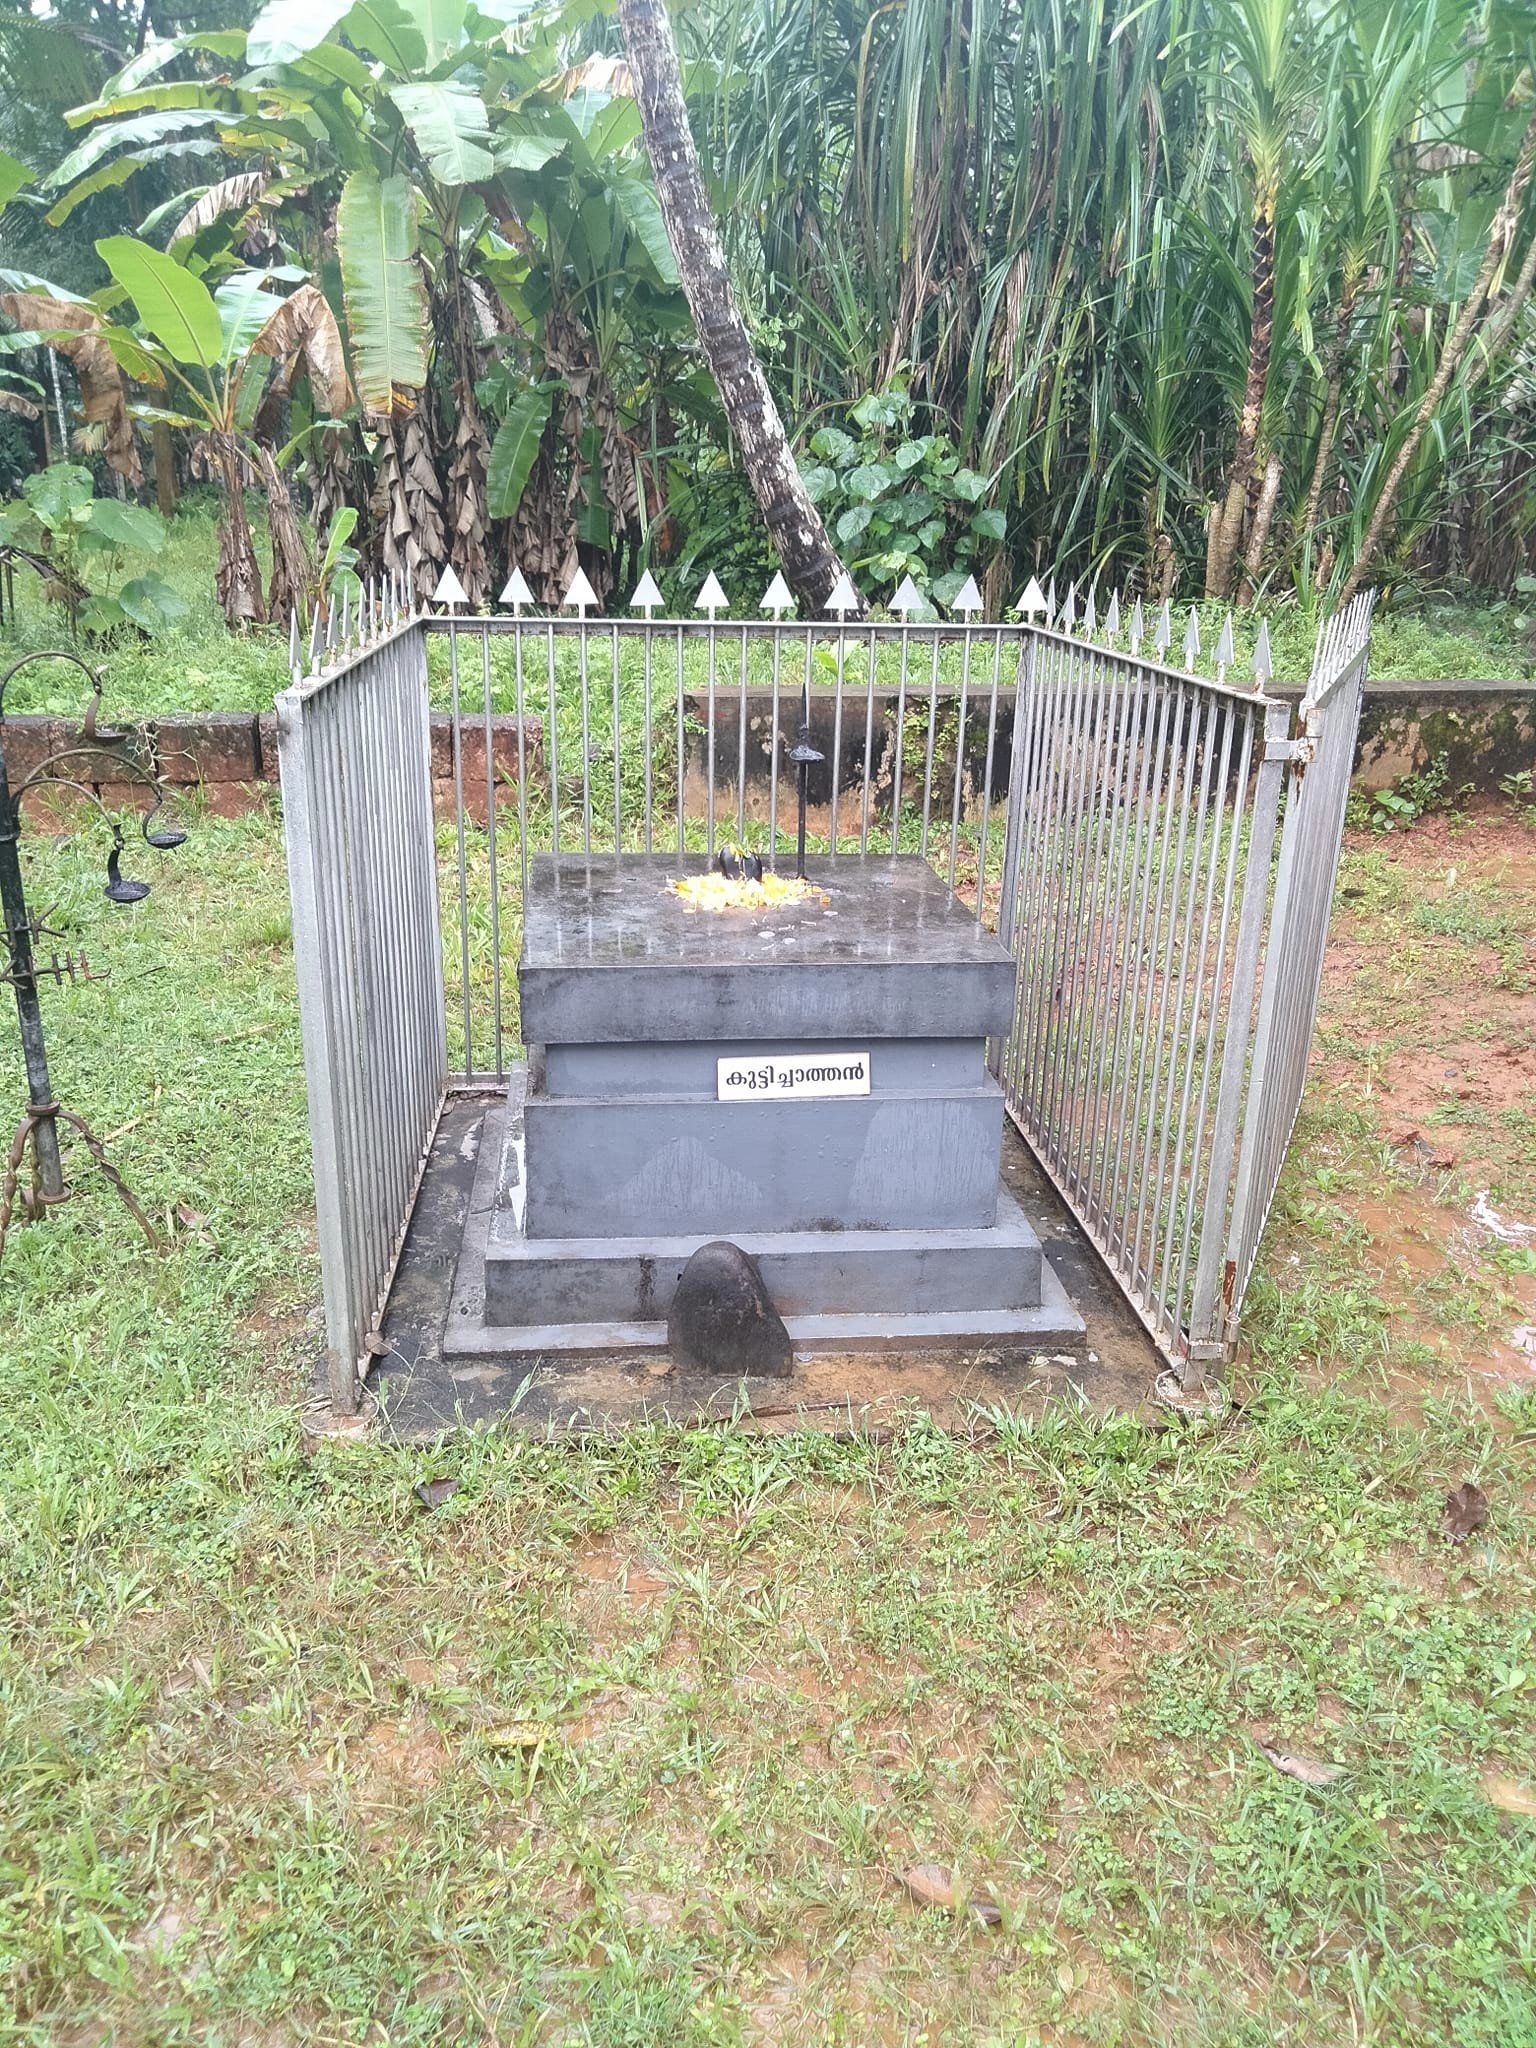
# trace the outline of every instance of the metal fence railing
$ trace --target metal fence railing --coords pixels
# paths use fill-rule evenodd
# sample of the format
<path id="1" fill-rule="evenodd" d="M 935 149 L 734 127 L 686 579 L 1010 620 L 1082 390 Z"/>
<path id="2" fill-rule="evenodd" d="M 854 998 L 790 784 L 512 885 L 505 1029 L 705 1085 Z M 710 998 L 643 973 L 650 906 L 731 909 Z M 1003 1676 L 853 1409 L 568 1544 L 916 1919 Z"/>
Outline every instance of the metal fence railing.
<path id="1" fill-rule="evenodd" d="M 338 1400 L 357 1383 L 444 1088 L 498 1086 L 522 1055 L 515 972 L 528 861 L 535 851 L 710 852 L 731 841 L 782 860 L 794 845 L 796 791 L 785 753 L 804 728 L 818 759 L 808 772 L 808 848 L 829 859 L 902 851 L 923 855 L 1019 961 L 1014 1026 L 991 1056 L 1014 1120 L 1188 1388 L 1228 1350 L 1304 1080 L 1369 635 L 1368 600 L 1324 631 L 1298 735 L 1284 700 L 1231 682 L 1231 633 L 1222 634 L 1215 681 L 1194 674 L 1199 634 L 1186 632 L 1183 671 L 1170 664 L 1171 622 L 1060 610 L 1053 625 L 897 624 L 405 615 L 397 595 L 363 604 L 334 618 L 278 705 L 328 1318 Z"/>
<path id="2" fill-rule="evenodd" d="M 447 1057 L 423 633 L 394 592 L 373 595 L 329 651 L 338 658 L 280 694 L 276 705 L 298 989 L 301 1011 L 332 1401 L 345 1412 L 356 1408 L 359 1364 L 382 1309 L 443 1098 Z"/>

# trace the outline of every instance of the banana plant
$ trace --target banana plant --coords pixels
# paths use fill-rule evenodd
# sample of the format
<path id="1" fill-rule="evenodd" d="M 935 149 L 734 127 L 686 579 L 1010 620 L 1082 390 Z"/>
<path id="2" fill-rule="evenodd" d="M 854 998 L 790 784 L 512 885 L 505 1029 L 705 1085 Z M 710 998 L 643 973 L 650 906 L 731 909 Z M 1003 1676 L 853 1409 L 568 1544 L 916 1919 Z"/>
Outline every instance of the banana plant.
<path id="1" fill-rule="evenodd" d="M 286 380 L 305 375 L 321 407 L 340 413 L 352 400 L 334 317 L 322 294 L 307 282 L 283 298 L 268 273 L 247 270 L 227 276 L 214 290 L 172 257 L 126 235 L 100 240 L 95 246 L 113 281 L 112 301 L 131 303 L 133 322 L 109 318 L 99 301 L 90 308 L 89 341 L 137 384 L 163 395 L 163 403 L 135 406 L 135 417 L 187 430 L 203 439 L 221 492 L 216 589 L 230 627 L 247 627 L 300 601 L 306 574 L 306 549 L 273 451 L 254 431 L 262 391 L 276 366 Z M 80 308 L 34 293 L 0 295 L 0 310 L 36 321 L 40 338 L 65 349 L 79 346 Z M 262 487 L 267 498 L 273 565 L 271 588 L 265 595 L 243 500 L 248 476 Z"/>

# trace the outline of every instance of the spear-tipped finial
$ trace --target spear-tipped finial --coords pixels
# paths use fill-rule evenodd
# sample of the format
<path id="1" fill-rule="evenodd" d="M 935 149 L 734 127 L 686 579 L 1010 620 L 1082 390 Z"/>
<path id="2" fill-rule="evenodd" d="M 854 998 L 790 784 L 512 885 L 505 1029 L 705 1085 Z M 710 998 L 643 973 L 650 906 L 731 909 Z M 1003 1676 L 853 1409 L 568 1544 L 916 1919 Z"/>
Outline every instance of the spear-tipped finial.
<path id="1" fill-rule="evenodd" d="M 1198 618 L 1195 608 L 1190 606 L 1183 638 L 1183 653 L 1186 670 L 1192 674 L 1201 648 L 1201 642 Z"/>
<path id="2" fill-rule="evenodd" d="M 1098 625 L 1098 616 L 1096 598 L 1096 585 L 1090 587 L 1084 609 L 1083 622 L 1085 632 L 1091 636 L 1096 633 Z"/>
<path id="3" fill-rule="evenodd" d="M 297 609 L 290 608 L 289 650 L 288 655 L 290 671 L 294 681 L 298 679 L 300 665 L 301 647 Z"/>
<path id="4" fill-rule="evenodd" d="M 1170 603 L 1165 599 L 1160 609 L 1154 636 L 1154 649 L 1160 657 L 1165 655 L 1172 642 L 1173 634 Z"/>
<path id="5" fill-rule="evenodd" d="M 596 592 L 582 568 L 578 565 L 562 603 L 567 607 L 575 607 L 583 618 L 588 608 L 596 606 L 598 601 Z"/>
<path id="6" fill-rule="evenodd" d="M 1111 643 L 1116 642 L 1120 636 L 1122 622 L 1119 595 L 1118 590 L 1112 591 L 1105 621 L 1105 634 Z"/>
<path id="7" fill-rule="evenodd" d="M 520 568 L 514 564 L 497 602 L 511 609 L 516 617 L 522 607 L 533 602 L 533 593 Z"/>
<path id="8" fill-rule="evenodd" d="M 707 576 L 694 601 L 695 609 L 705 611 L 712 620 L 717 612 L 728 607 L 728 598 L 716 575 L 711 571 Z"/>
<path id="9" fill-rule="evenodd" d="M 776 570 L 760 601 L 760 609 L 766 614 L 778 618 L 793 605 L 793 595 L 781 571 Z"/>
<path id="10" fill-rule="evenodd" d="M 648 620 L 654 610 L 664 602 L 662 592 L 648 568 L 643 573 L 630 599 L 630 608 L 642 611 Z"/>
<path id="11" fill-rule="evenodd" d="M 1234 658 L 1234 639 L 1232 617 L 1230 610 L 1224 619 L 1214 656 L 1218 682 L 1225 682 L 1227 671 Z"/>
<path id="12" fill-rule="evenodd" d="M 1263 690 L 1273 678 L 1273 663 L 1269 630 L 1267 620 L 1262 620 L 1260 626 L 1253 659 L 1253 667 L 1256 687 Z"/>
<path id="13" fill-rule="evenodd" d="M 1047 587 L 1046 598 L 1046 621 L 1048 625 L 1056 619 L 1058 610 L 1056 581 L 1053 575 Z"/>
<path id="14" fill-rule="evenodd" d="M 1069 583 L 1061 615 L 1061 623 L 1064 630 L 1069 634 L 1075 631 L 1078 620 L 1076 597 L 1076 586 L 1075 579 Z"/>
<path id="15" fill-rule="evenodd" d="M 1145 617 L 1142 599 L 1138 596 L 1134 601 L 1128 634 L 1129 648 L 1132 655 L 1136 655 L 1145 636 Z"/>

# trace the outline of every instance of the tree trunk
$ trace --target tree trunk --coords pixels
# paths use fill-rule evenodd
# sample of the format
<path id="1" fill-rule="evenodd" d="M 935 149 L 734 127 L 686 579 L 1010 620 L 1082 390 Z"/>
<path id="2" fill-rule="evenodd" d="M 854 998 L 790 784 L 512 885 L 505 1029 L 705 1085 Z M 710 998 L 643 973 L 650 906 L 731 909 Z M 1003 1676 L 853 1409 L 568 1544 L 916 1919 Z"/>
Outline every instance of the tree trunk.
<path id="1" fill-rule="evenodd" d="M 619 0 L 620 19 L 661 208 L 687 299 L 751 488 L 792 588 L 805 605 L 822 613 L 844 566 L 799 476 L 780 416 L 732 292 L 720 237 L 708 203 L 684 103 L 677 50 L 663 0 Z"/>
<path id="2" fill-rule="evenodd" d="M 267 597 L 268 618 L 280 624 L 307 607 L 313 570 L 302 532 L 294 512 L 290 490 L 270 451 L 262 448 L 259 457 L 260 476 L 267 494 L 271 555 L 271 569 Z"/>
<path id="3" fill-rule="evenodd" d="M 1224 497 L 1219 501 L 1208 560 L 1208 596 L 1227 597 L 1244 514 L 1255 473 L 1257 452 L 1273 343 L 1275 263 L 1275 212 L 1277 195 L 1272 185 L 1262 184 L 1255 194 L 1252 257 L 1252 308 L 1248 365 L 1237 440 Z"/>
<path id="4" fill-rule="evenodd" d="M 230 630 L 239 630 L 265 619 L 260 570 L 244 508 L 242 468 L 239 451 L 228 434 L 211 435 L 211 452 L 223 493 L 219 525 L 216 592 Z"/>
<path id="5" fill-rule="evenodd" d="M 1301 539 L 1304 547 L 1315 533 L 1340 413 L 1344 367 L 1362 273 L 1346 279 L 1342 292 L 1326 372 L 1326 395 L 1316 457 L 1302 522 Z"/>
<path id="6" fill-rule="evenodd" d="M 1506 191 L 1491 224 L 1483 264 L 1455 326 L 1445 344 L 1439 364 L 1379 492 L 1365 536 L 1339 596 L 1340 609 L 1352 599 L 1379 548 L 1390 521 L 1401 484 L 1469 346 L 1498 268 L 1508 255 L 1517 227 L 1522 200 L 1536 164 L 1536 120 L 1533 116 L 1524 136 Z"/>
<path id="7" fill-rule="evenodd" d="M 1239 595 L 1241 604 L 1251 604 L 1256 594 L 1263 557 L 1270 533 L 1282 475 L 1282 465 L 1278 456 L 1270 455 L 1266 464 L 1263 481 L 1251 525 Z"/>
<path id="8" fill-rule="evenodd" d="M 174 445 L 171 428 L 165 420 L 153 422 L 152 433 L 153 467 L 157 504 L 161 517 L 169 521 L 174 514 L 177 497 L 176 486 Z"/>

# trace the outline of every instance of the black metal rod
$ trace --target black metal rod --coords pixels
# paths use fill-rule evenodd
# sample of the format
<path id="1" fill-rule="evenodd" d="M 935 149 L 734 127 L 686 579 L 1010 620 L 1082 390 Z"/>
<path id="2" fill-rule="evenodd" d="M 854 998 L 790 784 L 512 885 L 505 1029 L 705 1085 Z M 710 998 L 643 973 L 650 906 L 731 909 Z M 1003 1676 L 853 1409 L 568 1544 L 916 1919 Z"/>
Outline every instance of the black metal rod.
<path id="1" fill-rule="evenodd" d="M 21 823 L 19 804 L 11 792 L 4 748 L 4 722 L 0 719 L 0 906 L 9 952 L 9 969 L 15 995 L 31 1108 L 37 1113 L 32 1135 L 40 1192 L 45 1201 L 62 1201 L 64 1185 L 56 1122 L 56 1107 L 51 1086 L 19 851 Z"/>

